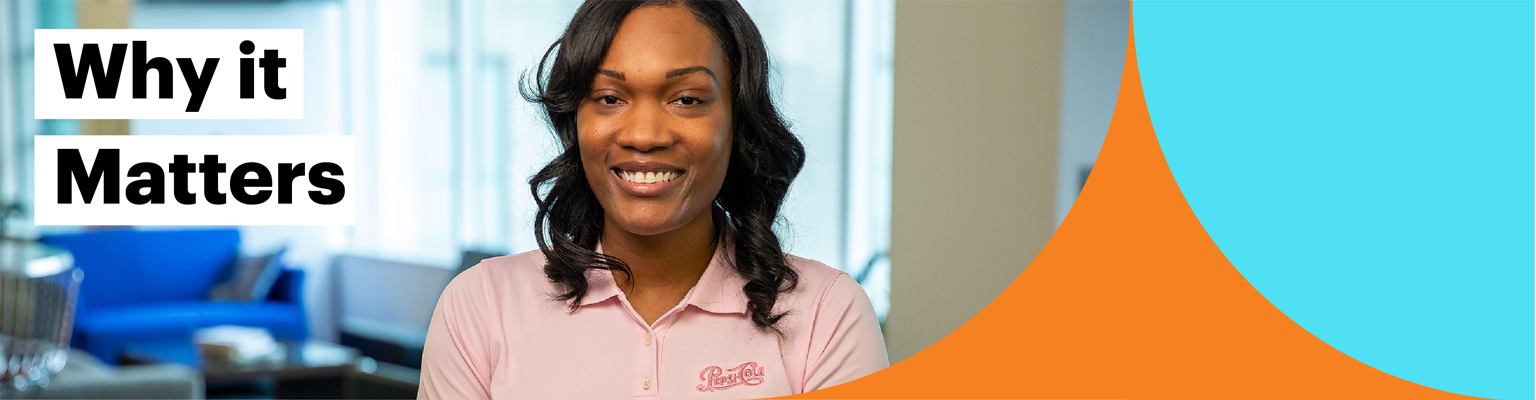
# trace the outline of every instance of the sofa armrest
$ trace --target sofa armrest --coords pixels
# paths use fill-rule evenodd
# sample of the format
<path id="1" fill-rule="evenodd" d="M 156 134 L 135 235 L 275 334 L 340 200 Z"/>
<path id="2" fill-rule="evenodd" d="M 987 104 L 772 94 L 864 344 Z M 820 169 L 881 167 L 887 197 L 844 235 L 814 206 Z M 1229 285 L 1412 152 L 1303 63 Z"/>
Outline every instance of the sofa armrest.
<path id="1" fill-rule="evenodd" d="M 43 399 L 107 399 L 111 398 L 132 399 L 160 398 L 165 399 L 204 399 L 204 384 L 201 374 L 187 367 L 174 364 L 124 366 L 109 374 L 71 379 L 73 377 L 61 376 L 48 388 L 40 390 L 36 398 Z"/>
<path id="2" fill-rule="evenodd" d="M 268 296 L 268 301 L 284 302 L 298 304 L 303 304 L 303 286 L 305 274 L 303 270 L 289 268 L 285 268 L 279 275 L 271 291 Z"/>
<path id="3" fill-rule="evenodd" d="M 76 349 L 70 352 L 65 368 L 55 376 L 48 387 L 29 389 L 37 392 L 23 393 L 23 397 L 42 399 L 118 398 L 122 399 L 159 398 L 200 399 L 204 397 L 204 384 L 202 374 L 185 366 L 174 364 L 141 365 L 117 367 L 108 366 L 85 351 Z"/>

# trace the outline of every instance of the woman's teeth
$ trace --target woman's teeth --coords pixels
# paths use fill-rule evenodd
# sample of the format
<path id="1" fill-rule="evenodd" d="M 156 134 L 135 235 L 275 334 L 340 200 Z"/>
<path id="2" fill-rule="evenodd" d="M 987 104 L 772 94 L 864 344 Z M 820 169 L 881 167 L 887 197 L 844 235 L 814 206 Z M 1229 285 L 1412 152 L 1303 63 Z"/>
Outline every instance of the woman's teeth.
<path id="1" fill-rule="evenodd" d="M 677 172 L 647 172 L 625 171 L 620 170 L 618 175 L 623 179 L 632 183 L 647 184 L 666 182 L 674 179 L 681 174 Z"/>

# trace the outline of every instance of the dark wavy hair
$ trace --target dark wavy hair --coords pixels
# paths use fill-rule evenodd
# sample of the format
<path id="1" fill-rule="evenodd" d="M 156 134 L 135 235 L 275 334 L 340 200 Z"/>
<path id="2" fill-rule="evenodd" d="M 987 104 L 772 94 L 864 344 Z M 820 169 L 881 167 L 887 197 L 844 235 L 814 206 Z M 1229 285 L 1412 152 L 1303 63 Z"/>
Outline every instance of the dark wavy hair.
<path id="1" fill-rule="evenodd" d="M 759 328 L 778 331 L 776 324 L 786 314 L 773 312 L 780 294 L 794 289 L 799 275 L 790 267 L 773 227 L 788 189 L 805 162 L 805 148 L 787 126 L 772 102 L 769 85 L 769 60 L 763 38 L 744 9 L 735 0 L 631 1 L 587 0 L 578 10 L 561 37 L 543 54 L 531 87 L 526 76 L 521 86 L 526 100 L 541 105 L 564 149 L 529 180 L 538 209 L 534 226 L 540 249 L 546 257 L 545 276 L 565 291 L 556 296 L 556 301 L 569 301 L 573 312 L 588 291 L 587 270 L 598 269 L 631 273 L 625 261 L 594 251 L 604 227 L 604 211 L 587 180 L 580 156 L 576 118 L 579 105 L 589 94 L 594 78 L 622 21 L 634 10 L 644 6 L 682 4 L 713 33 L 727 59 L 733 79 L 731 90 L 733 141 L 726 178 L 712 206 L 720 239 L 732 241 L 730 257 L 724 257 L 747 283 L 741 289 L 748 300 L 751 321 Z"/>

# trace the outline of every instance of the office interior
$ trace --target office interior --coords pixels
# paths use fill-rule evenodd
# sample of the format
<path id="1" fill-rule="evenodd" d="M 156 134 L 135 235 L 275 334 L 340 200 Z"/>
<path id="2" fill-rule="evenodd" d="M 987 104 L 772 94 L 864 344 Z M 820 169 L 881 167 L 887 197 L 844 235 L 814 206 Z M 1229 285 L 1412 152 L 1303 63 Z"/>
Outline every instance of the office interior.
<path id="1" fill-rule="evenodd" d="M 271 261 L 262 297 L 244 300 L 281 306 L 204 324 L 190 322 L 164 341 L 181 341 L 202 325 L 253 325 L 280 339 L 311 341 L 370 363 L 341 391 L 314 382 L 277 387 L 206 381 L 208 371 L 153 357 L 156 335 L 106 342 L 75 325 L 70 363 L 93 359 L 100 371 L 150 367 L 163 375 L 138 397 L 399 397 L 414 393 L 413 375 L 420 362 L 420 344 L 438 296 L 453 275 L 482 258 L 536 250 L 527 177 L 552 157 L 556 142 L 536 110 L 517 91 L 580 1 L 420 0 L 274 0 L 270 1 L 20 0 L 0 3 L 0 236 L 12 242 L 53 244 L 85 252 L 118 252 L 122 246 L 187 250 L 224 263 L 180 261 L 97 264 L 123 276 L 161 276 L 169 271 L 134 272 L 131 268 L 196 268 L 201 281 L 162 280 L 157 284 L 185 292 L 182 304 L 218 301 L 204 298 L 235 263 Z M 787 199 L 779 231 L 789 252 L 840 268 L 858 279 L 878 311 L 893 364 L 920 352 L 975 315 L 1023 271 L 1070 209 L 1092 168 L 1113 111 L 1125 54 L 1130 4 L 1120 1 L 742 0 L 768 42 L 778 103 L 807 148 L 810 159 Z M 36 226 L 31 218 L 34 137 L 43 135 L 352 135 L 359 145 L 356 226 Z M 40 120 L 32 118 L 33 29 L 304 29 L 305 111 L 302 120 Z M 117 321 L 130 327 L 164 320 L 153 313 L 194 313 L 156 306 L 146 287 L 98 280 L 88 270 L 79 295 L 96 302 L 78 316 L 83 323 L 119 308 L 142 308 Z M 60 392 L 54 394 L 94 397 L 102 392 Z M 67 368 L 52 383 L 67 387 Z M 85 255 L 75 259 L 111 260 L 111 256 Z"/>

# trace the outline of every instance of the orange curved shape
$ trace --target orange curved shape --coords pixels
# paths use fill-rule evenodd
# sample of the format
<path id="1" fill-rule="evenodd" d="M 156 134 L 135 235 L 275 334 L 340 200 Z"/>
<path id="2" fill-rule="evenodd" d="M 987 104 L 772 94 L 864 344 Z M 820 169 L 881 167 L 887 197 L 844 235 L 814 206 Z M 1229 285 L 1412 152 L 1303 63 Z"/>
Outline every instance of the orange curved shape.
<path id="1" fill-rule="evenodd" d="M 1090 180 L 1053 238 L 1013 284 L 973 319 L 931 347 L 887 369 L 843 385 L 796 396 L 802 398 L 1370 398 L 1468 398 L 1406 381 L 1368 366 L 1331 347 L 1289 319 L 1246 281 L 1209 237 L 1186 202 L 1165 161 L 1148 114 L 1137 67 L 1133 32 L 1128 46 L 1120 93 L 1109 131 Z"/>

